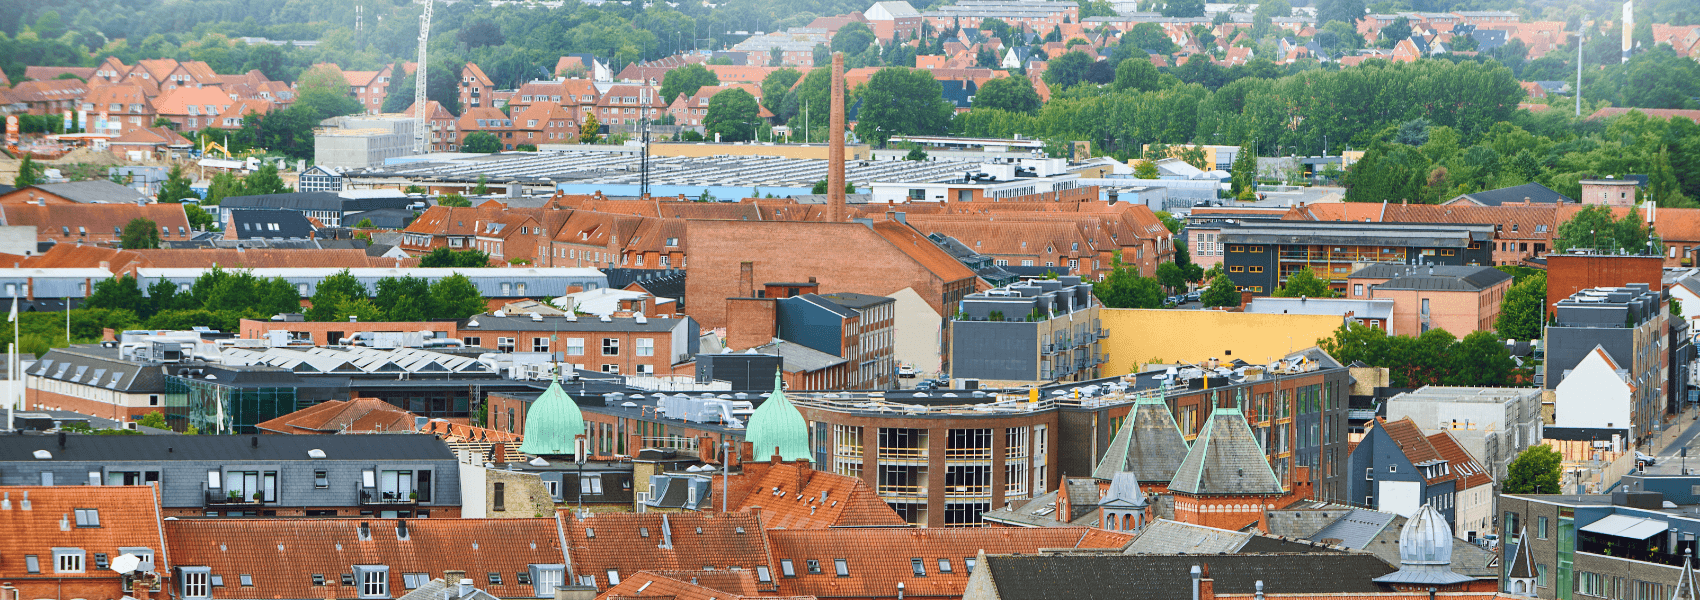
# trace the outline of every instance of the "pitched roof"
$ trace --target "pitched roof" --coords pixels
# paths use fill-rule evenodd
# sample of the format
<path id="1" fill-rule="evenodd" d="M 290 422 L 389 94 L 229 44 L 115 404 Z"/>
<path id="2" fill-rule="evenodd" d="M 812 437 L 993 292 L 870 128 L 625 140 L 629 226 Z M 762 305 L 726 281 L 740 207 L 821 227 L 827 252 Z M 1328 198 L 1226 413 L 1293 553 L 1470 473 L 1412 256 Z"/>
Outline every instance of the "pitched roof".
<path id="1" fill-rule="evenodd" d="M 50 204 L 45 206 L 21 204 L 0 204 L 0 210 L 7 225 L 34 225 L 39 236 L 50 236 L 72 241 L 78 238 L 79 228 L 102 236 L 109 231 L 119 231 L 133 219 L 146 218 L 175 232 L 180 228 L 186 232 L 189 225 L 180 204 L 152 204 L 141 206 L 130 204 Z M 71 236 L 60 236 L 67 228 Z"/>
<path id="2" fill-rule="evenodd" d="M 132 130 L 108 142 L 109 145 L 147 145 L 175 147 L 192 147 L 193 143 L 167 127 L 150 127 Z"/>
<path id="3" fill-rule="evenodd" d="M 164 94 L 154 100 L 154 108 L 160 113 L 170 115 L 186 115 L 190 106 L 195 106 L 198 116 L 218 116 L 227 110 L 234 102 L 226 92 L 216 87 L 181 87 Z M 204 110 L 208 107 L 216 109 L 211 111 Z"/>
<path id="4" fill-rule="evenodd" d="M 228 211 L 229 222 L 227 225 L 236 235 L 238 239 L 262 238 L 305 239 L 314 237 L 316 228 L 304 213 L 296 210 L 274 209 L 245 209 Z"/>
<path id="5" fill-rule="evenodd" d="M 899 583 L 904 584 L 905 595 L 921 597 L 962 597 L 970 574 L 965 561 L 983 551 L 988 554 L 1033 553 L 1042 548 L 1076 548 L 1085 540 L 1089 529 L 1081 527 L 990 528 L 853 528 L 822 530 L 769 530 L 774 560 L 790 560 L 794 566 L 796 577 L 777 577 L 780 594 L 828 597 L 877 598 L 893 597 Z M 839 578 L 834 570 L 836 559 L 844 559 L 847 575 Z M 806 561 L 817 560 L 821 573 L 809 573 Z M 918 559 L 926 575 L 916 577 L 914 561 Z M 941 560 L 950 563 L 950 573 L 943 573 Z M 1101 543 L 1101 538 L 1093 536 L 1094 545 Z"/>
<path id="6" fill-rule="evenodd" d="M 63 183 L 40 184 L 28 187 L 74 202 L 89 204 L 133 204 L 139 201 L 150 201 L 151 199 L 134 189 L 103 179 Z M 11 201 L 24 200 L 28 195 L 20 194 L 5 199 Z"/>
<path id="7" fill-rule="evenodd" d="M 1162 400 L 1154 398 L 1141 398 L 1116 434 L 1093 473 L 1094 478 L 1111 479 L 1119 472 L 1132 472 L 1140 481 L 1163 482 L 1171 480 L 1190 449 L 1171 412 Z"/>
<path id="8" fill-rule="evenodd" d="M 751 511 L 759 507 L 764 525 L 770 528 L 803 529 L 819 529 L 836 526 L 901 526 L 907 523 L 860 478 L 816 470 L 800 464 L 748 462 L 744 464 L 744 473 L 733 477 L 729 494 L 730 505 L 734 511 Z"/>
<path id="9" fill-rule="evenodd" d="M 1171 491 L 1195 494 L 1281 494 L 1285 491 L 1282 483 L 1275 475 L 1242 412 L 1233 408 L 1217 408 L 1204 425 L 1177 471 L 1169 487 Z"/>
<path id="10" fill-rule="evenodd" d="M 973 272 L 912 227 L 904 223 L 893 221 L 877 221 L 872 224 L 873 230 L 888 241 L 899 251 L 909 256 L 919 264 L 930 271 L 941 280 L 947 282 L 976 277 Z"/>
<path id="11" fill-rule="evenodd" d="M 464 570 L 470 576 L 487 573 L 506 573 L 500 584 L 478 581 L 488 593 L 504 598 L 533 597 L 536 589 L 512 576 L 536 564 L 565 565 L 556 518 L 491 519 L 385 519 L 372 518 L 308 519 L 199 519 L 167 521 L 165 527 L 172 561 L 181 566 L 205 566 L 234 584 L 236 574 L 252 575 L 254 586 L 225 585 L 219 596 L 238 599 L 285 598 L 360 598 L 359 587 L 340 585 L 340 574 L 348 573 L 351 565 L 381 565 L 390 567 L 392 590 L 401 582 L 398 573 L 440 574 L 448 570 Z M 326 585 L 313 586 L 314 575 L 322 575 Z"/>
<path id="12" fill-rule="evenodd" d="M 772 583 L 757 585 L 755 573 L 746 570 L 686 571 L 670 571 L 645 571 L 623 577 L 620 583 L 599 596 L 598 600 L 653 598 L 659 600 L 740 600 L 744 598 L 760 597 L 766 600 L 808 600 L 814 598 L 809 596 L 789 597 L 777 597 L 763 592 L 772 590 Z"/>
<path id="13" fill-rule="evenodd" d="M 1430 444 L 1448 463 L 1448 467 L 1458 480 L 1455 488 L 1460 491 L 1494 483 L 1492 478 L 1478 461 L 1447 431 L 1444 430 L 1426 437 Z"/>
<path id="14" fill-rule="evenodd" d="M 1060 597 L 1075 600 L 1172 600 L 1190 596 L 1190 570 L 1197 565 L 1208 569 L 1216 594 L 1252 595 L 1259 580 L 1270 590 L 1279 590 L 1285 594 L 1376 594 L 1387 590 L 1371 578 L 1394 571 L 1390 566 L 1373 555 L 1358 553 L 1231 554 L 1205 557 L 1196 555 L 1078 555 L 1056 554 L 1009 556 L 986 556 L 985 565 L 999 600 L 1053 600 Z"/>
<path id="15" fill-rule="evenodd" d="M 1378 418 L 1375 425 L 1381 427 L 1400 449 L 1407 459 L 1415 466 L 1445 460 L 1441 454 L 1430 442 L 1413 420 L 1408 416 L 1395 421 L 1387 421 L 1383 418 Z M 1452 479 L 1454 475 L 1450 472 L 1425 479 L 1430 485 Z"/>
<path id="16" fill-rule="evenodd" d="M 1376 285 L 1377 289 L 1402 290 L 1467 291 L 1477 292 L 1485 290 L 1512 279 L 1511 275 L 1492 267 L 1476 266 L 1431 265 L 1427 266 L 1386 264 L 1370 265 L 1351 274 L 1351 278 L 1388 278 L 1385 282 Z"/>
<path id="17" fill-rule="evenodd" d="M 294 434 L 313 434 L 410 431 L 414 429 L 414 415 L 387 402 L 374 398 L 356 398 L 351 400 L 331 400 L 266 421 L 256 424 L 256 428 L 264 432 Z"/>
<path id="18" fill-rule="evenodd" d="M 1213 554 L 1236 553 L 1252 538 L 1251 533 L 1216 528 L 1164 519 L 1157 519 L 1149 524 L 1124 550 L 1124 554 Z"/>
<path id="19" fill-rule="evenodd" d="M 1539 183 L 1532 182 L 1521 185 L 1464 194 L 1458 197 L 1467 199 L 1477 204 L 1485 206 L 1499 206 L 1506 203 L 1519 203 L 1527 200 L 1534 203 L 1573 203 L 1577 202 Z"/>
<path id="20" fill-rule="evenodd" d="M 772 565 L 765 529 L 753 513 L 596 513 L 581 519 L 563 510 L 564 533 L 576 574 L 594 576 L 600 589 L 607 589 L 606 572 L 613 570 L 624 576 L 646 570 L 700 570 L 705 566 L 723 569 L 734 567 L 752 570 L 759 566 Z"/>
<path id="21" fill-rule="evenodd" d="M 165 552 L 160 505 L 153 486 L 102 485 L 98 486 L 0 486 L 6 509 L 0 511 L 0 531 L 6 531 L 6 552 L 0 556 L 0 572 L 14 577 L 26 574 L 25 555 L 40 556 L 43 563 L 50 563 L 55 547 L 80 548 L 89 553 L 104 553 L 113 558 L 120 556 L 120 548 L 138 547 L 152 549 L 155 571 L 166 572 L 176 564 L 169 560 L 176 557 Z M 90 555 L 83 573 L 56 573 L 51 576 L 74 582 L 79 579 L 115 579 L 115 574 L 103 568 L 96 568 Z M 98 527 L 83 526 L 74 510 L 97 509 Z M 51 563 L 41 567 L 44 572 L 52 573 Z"/>

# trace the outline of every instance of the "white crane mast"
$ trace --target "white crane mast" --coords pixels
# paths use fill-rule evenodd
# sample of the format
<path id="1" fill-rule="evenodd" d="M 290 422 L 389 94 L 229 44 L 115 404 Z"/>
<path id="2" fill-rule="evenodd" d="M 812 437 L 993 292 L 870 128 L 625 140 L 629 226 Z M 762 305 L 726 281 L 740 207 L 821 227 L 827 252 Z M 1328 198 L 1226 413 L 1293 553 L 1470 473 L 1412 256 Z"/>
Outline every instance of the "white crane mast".
<path id="1" fill-rule="evenodd" d="M 415 81 L 414 104 L 415 111 L 414 120 L 415 135 L 414 150 L 419 155 L 430 151 L 430 133 L 427 115 L 427 48 L 434 0 L 424 0 L 424 9 L 420 17 L 420 23 Z"/>

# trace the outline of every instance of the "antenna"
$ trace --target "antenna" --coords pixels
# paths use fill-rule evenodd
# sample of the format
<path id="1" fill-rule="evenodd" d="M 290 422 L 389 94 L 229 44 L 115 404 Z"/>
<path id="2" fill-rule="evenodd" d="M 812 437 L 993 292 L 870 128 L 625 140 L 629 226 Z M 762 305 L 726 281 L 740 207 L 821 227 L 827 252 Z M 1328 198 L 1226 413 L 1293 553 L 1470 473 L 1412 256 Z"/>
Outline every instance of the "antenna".
<path id="1" fill-rule="evenodd" d="M 427 69 L 426 65 L 427 47 L 432 16 L 434 0 L 424 0 L 424 9 L 420 17 L 420 22 L 415 83 L 414 150 L 417 155 L 429 152 L 430 136 L 426 112 L 427 96 Z"/>

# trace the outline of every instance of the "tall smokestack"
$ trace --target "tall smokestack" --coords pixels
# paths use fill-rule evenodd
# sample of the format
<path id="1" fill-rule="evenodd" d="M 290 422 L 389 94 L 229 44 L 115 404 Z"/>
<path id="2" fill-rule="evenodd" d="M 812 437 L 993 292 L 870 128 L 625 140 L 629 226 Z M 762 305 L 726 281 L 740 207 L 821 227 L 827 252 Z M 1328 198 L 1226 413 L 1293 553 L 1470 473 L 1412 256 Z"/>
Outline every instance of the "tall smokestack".
<path id="1" fill-rule="evenodd" d="M 1630 58 L 1633 47 L 1632 33 L 1634 25 L 1633 6 L 1633 0 L 1624 2 L 1622 6 L 1622 50 L 1621 61 L 1626 64 Z"/>
<path id="2" fill-rule="evenodd" d="M 828 214 L 830 222 L 842 222 L 846 221 L 845 174 L 845 140 L 844 133 L 846 118 L 844 104 L 845 100 L 844 65 L 843 54 L 834 52 L 832 58 L 829 139 L 828 202 Z"/>

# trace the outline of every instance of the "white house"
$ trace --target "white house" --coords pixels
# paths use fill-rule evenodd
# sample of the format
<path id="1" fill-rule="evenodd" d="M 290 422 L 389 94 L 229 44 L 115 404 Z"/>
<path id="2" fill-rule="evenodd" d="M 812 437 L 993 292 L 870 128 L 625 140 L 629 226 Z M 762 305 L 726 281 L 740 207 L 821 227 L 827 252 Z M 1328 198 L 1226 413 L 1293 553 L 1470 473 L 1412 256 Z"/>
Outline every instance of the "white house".
<path id="1" fill-rule="evenodd" d="M 1564 380 L 1556 387 L 1555 422 L 1556 427 L 1626 429 L 1632 426 L 1632 409 L 1631 400 L 1635 387 L 1629 381 L 1629 370 L 1622 368 L 1601 346 L 1596 346 L 1577 366 L 1566 373 Z"/>

